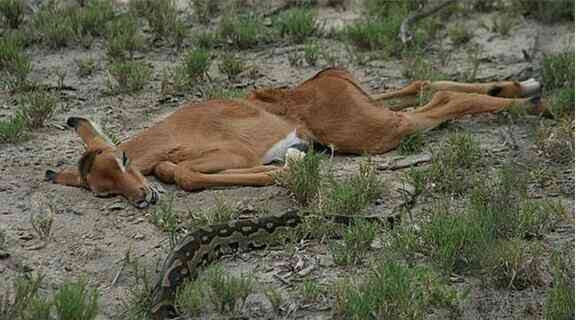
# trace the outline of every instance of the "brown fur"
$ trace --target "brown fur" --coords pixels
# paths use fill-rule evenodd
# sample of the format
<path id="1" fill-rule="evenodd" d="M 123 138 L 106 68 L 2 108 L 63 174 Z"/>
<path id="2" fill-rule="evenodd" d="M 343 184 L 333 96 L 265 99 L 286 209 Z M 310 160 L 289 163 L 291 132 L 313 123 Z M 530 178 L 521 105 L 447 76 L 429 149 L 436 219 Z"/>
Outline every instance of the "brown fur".
<path id="1" fill-rule="evenodd" d="M 358 85 L 346 71 L 331 68 L 322 71 L 293 89 L 263 89 L 252 92 L 247 98 L 239 100 L 217 100 L 185 105 L 165 119 L 118 146 L 113 146 L 105 140 L 88 120 L 74 117 L 67 122 L 76 130 L 89 149 L 80 162 L 79 170 L 66 170 L 57 174 L 53 180 L 57 183 L 75 185 L 81 180 L 86 187 L 98 192 L 109 192 L 122 194 L 136 203 L 145 205 L 151 191 L 142 175 L 154 175 L 166 183 L 175 183 L 187 191 L 222 185 L 265 185 L 273 183 L 272 174 L 278 170 L 262 164 L 263 155 L 295 129 L 299 137 L 335 147 L 337 151 L 348 153 L 384 153 L 396 147 L 403 138 L 416 130 L 432 128 L 447 120 L 458 118 L 466 114 L 498 111 L 514 103 L 526 103 L 526 99 L 512 99 L 488 96 L 496 84 L 461 84 L 453 82 L 417 81 L 397 92 L 370 96 Z M 414 111 L 398 112 L 380 106 L 379 101 L 391 98 L 409 97 L 431 88 L 438 91 L 429 103 Z M 519 95 L 518 83 L 498 82 L 498 94 Z M 117 164 L 124 151 L 132 163 L 124 169 Z M 135 194 L 135 189 L 146 191 Z"/>

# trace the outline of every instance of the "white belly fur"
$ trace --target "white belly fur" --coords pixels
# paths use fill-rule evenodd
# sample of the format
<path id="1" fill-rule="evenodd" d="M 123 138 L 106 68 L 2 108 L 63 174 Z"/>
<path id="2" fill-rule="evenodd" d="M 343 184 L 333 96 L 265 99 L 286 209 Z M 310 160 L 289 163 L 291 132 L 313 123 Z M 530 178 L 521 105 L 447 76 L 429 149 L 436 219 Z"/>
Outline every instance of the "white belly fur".
<path id="1" fill-rule="evenodd" d="M 304 141 L 298 138 L 296 134 L 296 129 L 288 134 L 285 138 L 279 141 L 275 144 L 267 151 L 262 160 L 262 164 L 268 164 L 274 161 L 284 161 L 287 150 L 292 146 L 300 143 L 304 143 Z"/>

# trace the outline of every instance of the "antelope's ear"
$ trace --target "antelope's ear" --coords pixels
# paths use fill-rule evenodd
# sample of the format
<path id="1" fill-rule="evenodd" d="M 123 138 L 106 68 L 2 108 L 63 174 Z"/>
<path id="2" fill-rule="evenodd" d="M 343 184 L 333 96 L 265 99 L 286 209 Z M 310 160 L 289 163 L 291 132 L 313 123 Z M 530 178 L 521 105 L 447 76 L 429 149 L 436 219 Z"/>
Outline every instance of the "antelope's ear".
<path id="1" fill-rule="evenodd" d="M 67 125 L 75 129 L 75 130 L 89 149 L 94 149 L 102 145 L 111 144 L 109 141 L 91 121 L 87 119 L 79 117 L 70 117 L 67 121 Z"/>
<path id="2" fill-rule="evenodd" d="M 76 169 L 66 169 L 60 172 L 56 172 L 52 170 L 47 170 L 45 174 L 45 180 L 57 184 L 67 185 L 69 186 L 84 187 L 85 185 L 82 179 L 78 170 Z"/>

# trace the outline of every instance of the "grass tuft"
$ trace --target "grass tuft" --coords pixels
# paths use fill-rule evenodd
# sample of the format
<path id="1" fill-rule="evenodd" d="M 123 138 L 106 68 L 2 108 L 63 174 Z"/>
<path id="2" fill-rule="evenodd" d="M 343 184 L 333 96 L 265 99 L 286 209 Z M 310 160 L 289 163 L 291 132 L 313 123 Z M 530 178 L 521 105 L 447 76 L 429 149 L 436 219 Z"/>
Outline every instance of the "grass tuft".
<path id="1" fill-rule="evenodd" d="M 22 107 L 21 112 L 29 128 L 34 129 L 44 127 L 47 121 L 52 117 L 56 110 L 58 99 L 53 95 L 44 91 L 37 91 L 25 95 L 20 99 L 19 103 Z"/>
<path id="2" fill-rule="evenodd" d="M 224 54 L 221 59 L 223 59 L 221 63 L 218 67 L 219 71 L 227 76 L 228 80 L 232 81 L 236 80 L 241 73 L 246 70 L 246 66 L 242 59 L 233 54 Z"/>
<path id="3" fill-rule="evenodd" d="M 278 174 L 275 178 L 278 184 L 288 189 L 294 196 L 297 202 L 303 206 L 307 206 L 317 199 L 318 193 L 322 184 L 321 180 L 321 164 L 323 159 L 322 155 L 312 150 L 308 152 L 302 160 L 298 161 L 290 161 L 288 164 L 288 169 L 285 173 Z"/>
<path id="4" fill-rule="evenodd" d="M 304 59 L 309 66 L 313 66 L 313 67 L 317 65 L 319 57 L 321 56 L 321 50 L 320 46 L 316 43 L 314 42 L 310 42 L 305 45 L 303 49 L 304 53 Z"/>
<path id="5" fill-rule="evenodd" d="M 434 190 L 441 191 L 447 193 L 454 193 L 458 194 L 463 192 L 471 185 L 473 176 L 472 171 L 481 161 L 481 153 L 479 145 L 469 133 L 456 133 L 449 136 L 447 142 L 442 145 L 439 150 L 434 152 L 432 164 L 428 170 L 429 178 Z"/>
<path id="6" fill-rule="evenodd" d="M 326 196 L 326 209 L 330 212 L 339 214 L 350 215 L 358 214 L 375 200 L 384 190 L 384 186 L 377 174 L 376 169 L 370 160 L 365 160 L 360 164 L 358 172 L 354 175 L 341 181 L 332 180 L 331 187 Z"/>
<path id="7" fill-rule="evenodd" d="M 43 283 L 44 275 L 36 275 L 29 279 L 23 276 L 16 277 L 13 282 L 12 294 L 9 289 L 2 286 L 3 291 L 0 291 L 0 319 L 21 319 L 48 320 L 51 318 L 48 317 L 51 305 L 47 302 L 45 298 L 41 297 L 38 292 Z"/>
<path id="8" fill-rule="evenodd" d="M 96 59 L 92 58 L 88 58 L 84 59 L 79 59 L 74 62 L 76 62 L 77 70 L 77 75 L 82 78 L 84 78 L 92 75 L 97 71 L 98 67 L 98 65 Z"/>
<path id="9" fill-rule="evenodd" d="M 443 306 L 453 308 L 457 305 L 457 301 L 460 296 L 448 287 L 437 274 L 427 267 L 418 267 L 410 268 L 394 261 L 385 261 L 380 263 L 368 272 L 364 279 L 358 280 L 345 280 L 337 282 L 335 286 L 336 297 L 335 302 L 335 310 L 338 315 L 346 319 L 356 320 L 367 319 L 406 319 L 410 320 L 423 319 L 431 306 Z"/>
<path id="10" fill-rule="evenodd" d="M 377 234 L 378 226 L 370 222 L 363 220 L 355 220 L 351 226 L 344 230 L 343 235 L 343 241 L 333 246 L 331 250 L 334 257 L 334 262 L 338 265 L 357 265 L 362 264 L 368 254 L 371 244 L 374 240 Z"/>
<path id="11" fill-rule="evenodd" d="M 113 60 L 125 60 L 128 55 L 131 59 L 133 56 L 135 51 L 142 49 L 144 46 L 144 40 L 143 36 L 138 29 L 137 19 L 133 16 L 129 15 L 121 15 L 108 23 L 106 29 L 106 52 L 108 57 Z"/>
<path id="12" fill-rule="evenodd" d="M 276 22 L 278 28 L 281 36 L 289 37 L 294 43 L 302 43 L 317 32 L 318 26 L 316 10 L 306 7 L 293 7 L 281 13 Z"/>
<path id="13" fill-rule="evenodd" d="M 188 215 L 191 221 L 191 223 L 194 227 L 225 223 L 229 222 L 231 220 L 238 214 L 238 210 L 230 205 L 223 198 L 216 197 L 215 200 L 216 203 L 214 207 L 205 209 L 203 208 L 199 208 L 188 210 Z"/>
<path id="14" fill-rule="evenodd" d="M 415 131 L 415 132 L 404 138 L 398 147 L 398 150 L 401 155 L 408 155 L 420 153 L 422 151 L 425 144 L 424 141 L 424 136 L 422 131 Z"/>
<path id="15" fill-rule="evenodd" d="M 490 251 L 482 261 L 485 272 L 492 277 L 495 284 L 500 287 L 511 289 L 521 290 L 533 286 L 543 286 L 542 271 L 542 258 L 543 248 L 537 243 L 529 242 L 519 239 L 505 240 L 497 241 Z"/>
<path id="16" fill-rule="evenodd" d="M 0 0 L 0 16 L 2 16 L 4 21 L 9 27 L 13 29 L 17 29 L 22 23 L 24 19 L 24 13 L 25 5 L 23 0 Z"/>
<path id="17" fill-rule="evenodd" d="M 261 21 L 255 15 L 225 15 L 220 20 L 218 30 L 221 39 L 226 42 L 239 49 L 246 49 L 255 47 L 262 39 L 263 37 L 261 33 L 262 27 Z"/>
<path id="18" fill-rule="evenodd" d="M 7 119 L 0 120 L 0 142 L 9 143 L 16 143 L 25 140 L 28 136 L 29 129 L 27 123 L 26 119 L 21 113 L 17 113 L 17 114 Z"/>
<path id="19" fill-rule="evenodd" d="M 462 24 L 452 24 L 448 29 L 448 36 L 454 45 L 462 45 L 469 42 L 472 38 L 473 37 L 473 33 Z"/>
<path id="20" fill-rule="evenodd" d="M 564 250 L 555 250 L 551 257 L 552 277 L 553 275 L 552 287 L 548 289 L 544 306 L 544 318 L 547 320 L 552 320 L 573 319 L 575 315 L 575 310 L 574 271 L 574 255 L 571 247 L 566 246 Z"/>
<path id="21" fill-rule="evenodd" d="M 109 63 L 107 73 L 108 71 L 108 83 L 107 83 L 109 91 L 116 94 L 121 93 L 133 93 L 142 90 L 146 84 L 150 79 L 152 75 L 152 68 L 148 65 L 142 62 L 130 61 L 125 62 L 113 62 Z"/>
<path id="22" fill-rule="evenodd" d="M 86 281 L 84 279 L 77 282 L 66 282 L 56 293 L 54 297 L 54 305 L 59 319 L 62 320 L 79 320 L 77 319 L 90 320 L 95 319 L 98 313 L 98 291 L 95 289 L 90 290 Z"/>
<path id="23" fill-rule="evenodd" d="M 208 296 L 213 305 L 222 313 L 235 311 L 238 303 L 243 304 L 249 294 L 254 292 L 255 286 L 254 280 L 250 276 L 243 274 L 239 277 L 236 277 L 226 274 L 221 266 L 212 266 L 205 271 L 204 276 L 205 285 L 208 290 Z"/>

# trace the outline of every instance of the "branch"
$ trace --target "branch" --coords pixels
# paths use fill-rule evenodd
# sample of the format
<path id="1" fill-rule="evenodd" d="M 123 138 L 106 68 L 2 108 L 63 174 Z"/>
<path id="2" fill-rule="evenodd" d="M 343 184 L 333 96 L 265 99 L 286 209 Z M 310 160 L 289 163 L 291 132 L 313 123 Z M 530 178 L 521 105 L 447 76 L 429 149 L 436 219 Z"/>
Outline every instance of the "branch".
<path id="1" fill-rule="evenodd" d="M 449 5 L 457 2 L 459 0 L 447 0 L 442 2 L 435 6 L 430 7 L 426 9 L 422 8 L 419 9 L 405 19 L 402 23 L 400 27 L 400 31 L 399 36 L 403 44 L 410 42 L 413 38 L 413 34 L 410 30 L 410 27 L 417 21 L 423 18 L 431 15 L 435 13 L 445 7 Z"/>

